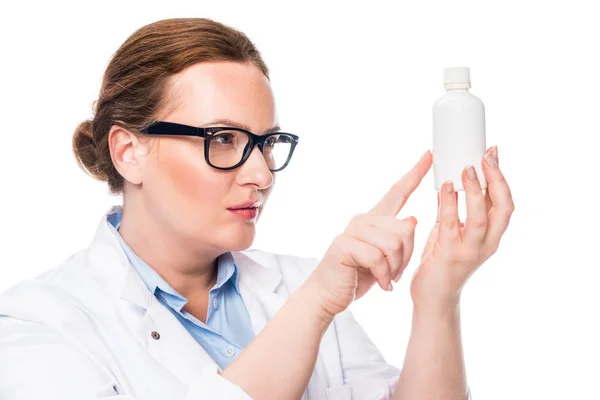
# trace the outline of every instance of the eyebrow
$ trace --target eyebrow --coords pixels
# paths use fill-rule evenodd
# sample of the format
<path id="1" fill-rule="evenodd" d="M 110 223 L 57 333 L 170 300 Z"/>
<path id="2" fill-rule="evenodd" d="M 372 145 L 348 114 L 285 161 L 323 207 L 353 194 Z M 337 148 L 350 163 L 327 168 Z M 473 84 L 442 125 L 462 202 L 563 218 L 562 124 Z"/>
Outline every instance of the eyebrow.
<path id="1" fill-rule="evenodd" d="M 214 125 L 219 124 L 242 129 L 249 131 L 251 131 L 250 127 L 242 123 L 237 122 L 229 119 L 223 118 L 219 118 L 206 123 L 201 126 Z M 281 130 L 280 125 L 276 125 L 263 132 L 264 134 L 268 133 L 277 132 Z"/>

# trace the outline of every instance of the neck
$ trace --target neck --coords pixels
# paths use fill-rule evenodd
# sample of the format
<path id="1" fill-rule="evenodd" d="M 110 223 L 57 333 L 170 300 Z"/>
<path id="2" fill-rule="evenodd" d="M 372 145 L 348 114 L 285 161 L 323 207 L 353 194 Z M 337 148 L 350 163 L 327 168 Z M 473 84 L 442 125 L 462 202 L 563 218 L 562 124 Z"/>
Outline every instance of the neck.
<path id="1" fill-rule="evenodd" d="M 119 231 L 124 240 L 137 255 L 141 258 L 181 295 L 187 298 L 196 296 L 200 293 L 207 293 L 215 284 L 217 277 L 217 262 L 218 252 L 213 248 L 201 248 L 194 239 L 194 245 L 192 246 L 189 239 L 182 238 L 181 233 L 172 230 L 171 226 L 165 224 L 160 220 L 149 214 L 143 204 L 136 204 L 135 200 L 129 199 L 123 203 L 123 214 Z"/>

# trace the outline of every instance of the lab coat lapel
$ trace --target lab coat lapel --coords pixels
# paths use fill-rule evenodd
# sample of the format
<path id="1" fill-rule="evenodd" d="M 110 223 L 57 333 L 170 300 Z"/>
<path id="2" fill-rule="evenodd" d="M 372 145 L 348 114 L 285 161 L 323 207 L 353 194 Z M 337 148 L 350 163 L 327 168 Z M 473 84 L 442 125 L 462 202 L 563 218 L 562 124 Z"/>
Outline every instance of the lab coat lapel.
<path id="1" fill-rule="evenodd" d="M 233 252 L 234 258 L 239 271 L 239 281 L 240 293 L 246 305 L 251 321 L 254 334 L 258 335 L 271 318 L 275 315 L 285 302 L 287 293 L 278 294 L 276 291 L 280 284 L 282 279 L 276 260 L 266 265 L 258 262 L 251 258 L 246 254 L 239 252 Z"/>
<path id="2" fill-rule="evenodd" d="M 159 302 L 155 296 L 150 295 L 137 305 L 146 309 L 138 324 L 135 334 L 138 341 L 148 350 L 149 354 L 174 375 L 190 386 L 196 383 L 203 369 L 211 365 L 216 371 L 217 365 L 170 311 Z M 142 284 L 148 294 L 150 294 L 138 274 L 134 271 L 129 276 L 123 291 L 122 298 L 132 300 Z"/>
<path id="3" fill-rule="evenodd" d="M 129 262 L 123 250 L 111 231 L 105 216 L 98 227 L 95 238 L 90 246 L 88 260 L 91 271 L 118 300 L 120 318 L 136 339 L 149 353 L 155 359 L 175 376 L 190 386 L 197 381 L 202 369 L 209 367 L 217 369 L 217 365 L 170 311 L 162 305 L 148 289 L 142 279 Z"/>

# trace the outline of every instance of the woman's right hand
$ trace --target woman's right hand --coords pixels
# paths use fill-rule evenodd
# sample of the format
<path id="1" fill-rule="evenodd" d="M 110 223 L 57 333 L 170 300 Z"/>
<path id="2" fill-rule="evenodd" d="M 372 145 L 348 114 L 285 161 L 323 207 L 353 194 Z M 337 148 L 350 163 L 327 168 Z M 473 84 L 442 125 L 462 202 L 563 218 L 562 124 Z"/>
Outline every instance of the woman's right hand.
<path id="1" fill-rule="evenodd" d="M 412 255 L 414 246 L 414 237 L 417 220 L 413 216 L 402 219 L 395 218 L 412 193 L 418 186 L 432 165 L 432 154 L 428 150 L 414 167 L 397 182 L 392 187 L 373 209 L 366 213 L 355 216 L 344 231 L 334 239 L 321 261 L 306 283 L 314 286 L 321 306 L 327 313 L 333 316 L 345 310 L 353 300 L 360 298 L 377 282 L 382 289 L 391 291 L 393 287 L 391 281 L 398 282 Z"/>

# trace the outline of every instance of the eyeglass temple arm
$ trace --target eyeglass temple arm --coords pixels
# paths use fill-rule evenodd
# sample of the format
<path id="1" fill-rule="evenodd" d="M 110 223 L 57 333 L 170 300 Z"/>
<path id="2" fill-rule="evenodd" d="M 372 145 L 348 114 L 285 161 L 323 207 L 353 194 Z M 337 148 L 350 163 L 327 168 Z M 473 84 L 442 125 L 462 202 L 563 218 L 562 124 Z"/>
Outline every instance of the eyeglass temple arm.
<path id="1" fill-rule="evenodd" d="M 141 132 L 148 134 L 164 135 L 183 136 L 197 136 L 204 137 L 206 132 L 205 128 L 194 127 L 186 125 L 176 123 L 168 122 L 161 121 L 153 124 L 150 126 L 142 130 Z"/>

